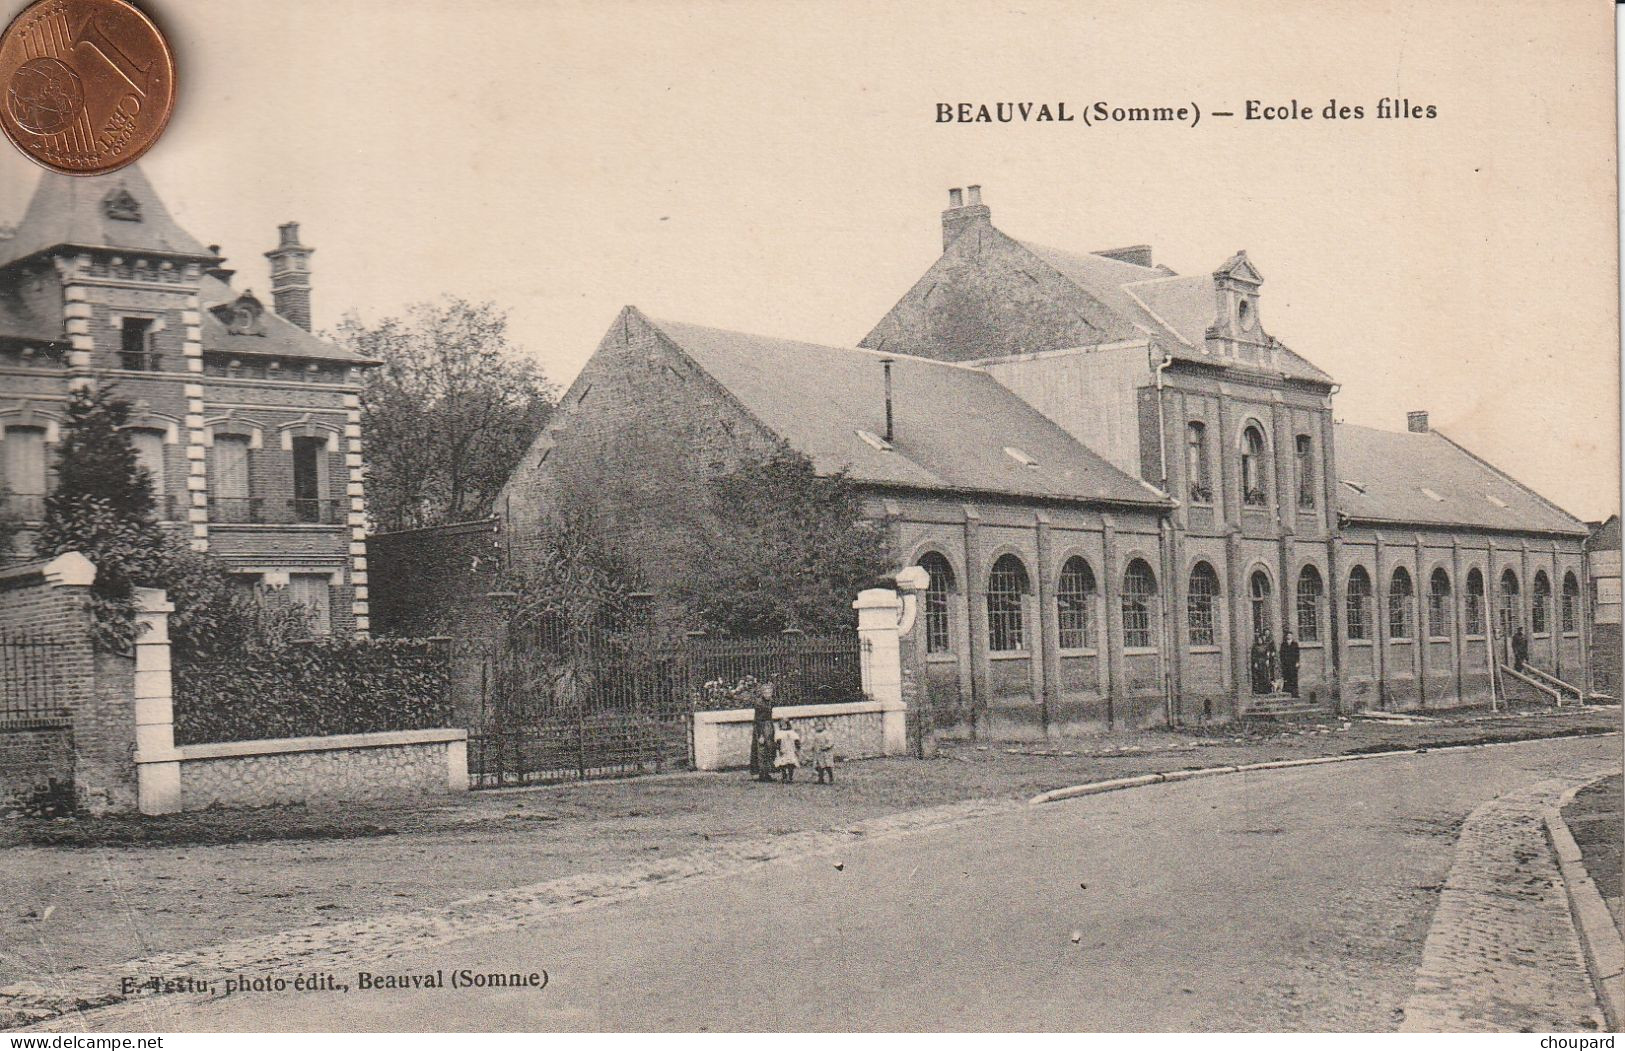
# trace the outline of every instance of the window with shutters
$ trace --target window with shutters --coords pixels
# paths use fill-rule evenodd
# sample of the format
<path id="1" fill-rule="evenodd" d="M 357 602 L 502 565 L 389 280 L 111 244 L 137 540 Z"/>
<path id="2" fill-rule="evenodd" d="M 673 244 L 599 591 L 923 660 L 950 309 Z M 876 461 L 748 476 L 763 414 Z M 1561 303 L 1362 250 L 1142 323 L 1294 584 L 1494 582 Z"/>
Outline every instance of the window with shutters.
<path id="1" fill-rule="evenodd" d="M 43 518 L 48 479 L 46 455 L 46 431 L 42 428 L 27 426 L 10 426 L 5 429 L 0 451 L 3 456 L 4 475 L 0 479 L 4 487 L 0 492 L 4 497 L 6 511 L 12 517 L 28 521 L 38 521 Z"/>

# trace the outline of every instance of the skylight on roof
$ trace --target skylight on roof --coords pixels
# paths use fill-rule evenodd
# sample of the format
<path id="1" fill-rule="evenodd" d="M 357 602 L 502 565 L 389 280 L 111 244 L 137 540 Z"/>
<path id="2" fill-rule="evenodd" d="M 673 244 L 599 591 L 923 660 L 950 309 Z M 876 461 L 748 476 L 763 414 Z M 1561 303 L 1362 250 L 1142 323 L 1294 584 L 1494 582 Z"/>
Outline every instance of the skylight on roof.
<path id="1" fill-rule="evenodd" d="M 1497 507 L 1506 509 L 1509 505 L 1503 500 L 1493 494 L 1487 493 L 1485 497 L 1488 502 Z"/>
<path id="2" fill-rule="evenodd" d="M 1445 498 L 1432 489 L 1427 487 L 1421 487 L 1420 491 L 1430 499 L 1436 502 L 1443 502 Z"/>
<path id="3" fill-rule="evenodd" d="M 872 447 L 880 451 L 893 451 L 893 446 L 880 436 L 868 430 L 859 429 L 855 432 L 859 438 Z"/>
<path id="4" fill-rule="evenodd" d="M 1013 459 L 1025 466 L 1031 468 L 1038 468 L 1038 461 L 1028 453 L 1016 447 L 1006 446 L 1003 451 Z"/>
<path id="5" fill-rule="evenodd" d="M 1367 492 L 1367 487 L 1362 483 L 1344 479 L 1341 483 L 1362 495 Z"/>

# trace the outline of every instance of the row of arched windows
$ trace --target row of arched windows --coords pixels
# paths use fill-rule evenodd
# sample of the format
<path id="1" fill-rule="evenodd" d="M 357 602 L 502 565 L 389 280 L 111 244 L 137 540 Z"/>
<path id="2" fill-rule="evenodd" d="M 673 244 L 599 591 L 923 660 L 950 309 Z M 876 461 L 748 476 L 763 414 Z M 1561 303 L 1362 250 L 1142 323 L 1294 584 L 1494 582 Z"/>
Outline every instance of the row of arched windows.
<path id="1" fill-rule="evenodd" d="M 985 601 L 990 651 L 1013 652 L 1029 649 L 1025 602 L 1031 590 L 1027 570 L 1017 555 L 1001 555 L 989 572 Z M 1095 575 L 1086 559 L 1074 555 L 1063 564 L 1056 598 L 1061 649 L 1090 649 L 1093 637 L 1091 613 L 1097 589 Z M 1121 590 L 1123 645 L 1129 649 L 1155 646 L 1153 609 L 1158 585 L 1150 565 L 1137 557 L 1126 567 Z M 954 587 L 954 573 L 945 557 L 930 551 L 918 561 L 930 577 L 923 604 L 924 632 L 928 653 L 949 652 L 953 647 L 948 596 Z M 1189 644 L 1194 648 L 1219 645 L 1220 581 L 1212 564 L 1199 560 L 1190 571 L 1186 617 Z M 1321 641 L 1324 583 L 1317 567 L 1307 564 L 1300 572 L 1295 591 L 1295 631 L 1301 642 Z M 1373 639 L 1375 609 L 1372 579 L 1364 566 L 1350 570 L 1345 598 L 1347 637 L 1353 642 Z M 1389 578 L 1387 636 L 1393 640 L 1409 640 L 1416 634 L 1418 609 L 1410 571 L 1399 566 Z M 1425 625 L 1429 638 L 1447 638 L 1453 636 L 1453 591 L 1449 574 L 1441 567 L 1432 571 L 1426 596 Z M 1463 628 L 1469 637 L 1485 634 L 1484 578 L 1476 567 L 1468 572 L 1463 607 Z M 1272 590 L 1268 575 L 1256 570 L 1249 581 L 1248 593 L 1254 634 L 1270 630 L 1273 623 Z M 1503 573 L 1498 590 L 1498 632 L 1507 638 L 1521 622 L 1517 576 L 1510 568 Z M 1537 635 L 1549 632 L 1551 585 L 1545 571 L 1538 571 L 1534 581 L 1529 625 Z M 1562 632 L 1578 632 L 1579 586 L 1573 571 L 1564 574 L 1559 617 Z"/>
<path id="2" fill-rule="evenodd" d="M 1018 557 L 1007 553 L 995 561 L 989 573 L 985 598 L 989 649 L 993 652 L 1018 652 L 1029 648 L 1024 604 L 1031 590 L 1027 570 Z M 1091 612 L 1097 588 L 1092 568 L 1083 557 L 1073 556 L 1062 567 L 1056 598 L 1060 644 L 1063 649 L 1090 649 L 1093 636 Z M 1157 584 L 1150 566 L 1141 558 L 1130 561 L 1122 580 L 1121 597 L 1125 647 L 1146 648 L 1154 645 L 1153 614 Z M 927 571 L 929 581 L 923 602 L 924 631 L 928 653 L 948 652 L 953 646 L 948 596 L 954 587 L 954 574 L 946 558 L 934 551 L 921 556 L 918 564 Z"/>
<path id="3" fill-rule="evenodd" d="M 1411 576 L 1407 568 L 1397 567 L 1389 579 L 1388 637 L 1404 641 L 1414 636 L 1415 599 Z M 1371 578 L 1363 566 L 1351 569 L 1347 594 L 1348 637 L 1352 640 L 1372 639 L 1373 594 Z M 1429 579 L 1426 609 L 1426 625 L 1429 638 L 1447 638 L 1453 635 L 1452 586 L 1448 573 L 1442 567 L 1434 570 Z M 1519 583 L 1514 570 L 1506 569 L 1499 580 L 1496 632 L 1508 638 L 1522 622 Z M 1463 604 L 1463 629 L 1468 636 L 1485 634 L 1485 586 L 1482 572 L 1474 567 L 1467 575 L 1465 600 Z M 1551 584 L 1544 569 L 1535 574 L 1529 624 L 1535 634 L 1547 634 L 1550 630 Z M 1563 580 L 1559 620 L 1562 633 L 1578 632 L 1580 586 L 1573 571 L 1567 571 Z"/>

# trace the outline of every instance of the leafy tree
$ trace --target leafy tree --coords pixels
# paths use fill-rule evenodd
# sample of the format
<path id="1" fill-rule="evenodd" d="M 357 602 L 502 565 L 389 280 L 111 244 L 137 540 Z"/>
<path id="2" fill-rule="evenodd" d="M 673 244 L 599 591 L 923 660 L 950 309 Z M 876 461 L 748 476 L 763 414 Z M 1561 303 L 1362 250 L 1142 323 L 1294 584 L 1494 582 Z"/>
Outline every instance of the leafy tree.
<path id="1" fill-rule="evenodd" d="M 171 639 L 178 655 L 197 655 L 305 633 L 308 611 L 291 604 L 263 604 L 218 561 L 191 550 L 181 538 L 166 532 L 156 520 L 151 481 L 122 428 L 129 416 L 129 405 L 108 388 L 75 390 L 68 402 L 58 450 L 56 489 L 46 498 L 43 522 L 34 541 L 35 555 L 45 557 L 78 550 L 98 568 L 91 598 L 100 642 L 124 650 L 134 639 L 134 588 L 143 586 L 164 588 L 177 608 L 171 619 Z"/>
<path id="2" fill-rule="evenodd" d="M 820 476 L 809 459 L 784 445 L 771 455 L 748 462 L 712 482 L 710 521 L 691 534 L 683 561 L 694 568 L 679 590 L 682 601 L 705 628 L 724 635 L 750 636 L 796 629 L 829 634 L 853 625 L 851 604 L 857 592 L 893 571 L 893 556 L 883 528 L 864 514 L 861 493 L 844 473 Z"/>
<path id="3" fill-rule="evenodd" d="M 522 569 L 511 571 L 507 582 L 512 595 L 507 613 L 512 636 L 547 650 L 567 653 L 587 648 L 605 636 L 624 632 L 645 614 L 636 596 L 642 591 L 642 574 L 610 543 L 593 512 L 578 508 L 562 510 L 539 536 L 528 541 Z"/>
<path id="4" fill-rule="evenodd" d="M 98 567 L 92 598 L 104 641 L 123 646 L 131 640 L 134 588 L 162 577 L 162 553 L 167 541 L 156 519 L 151 479 L 137 461 L 135 451 L 122 428 L 129 416 L 129 405 L 106 387 L 93 391 L 83 388 L 73 391 L 66 406 L 66 421 L 60 429 L 56 488 L 45 498 L 43 522 L 33 544 L 41 557 L 78 550 Z"/>
<path id="5" fill-rule="evenodd" d="M 436 303 L 416 303 L 403 318 L 390 317 L 370 327 L 352 313 L 341 322 L 335 339 L 357 353 L 384 362 L 368 372 L 364 396 L 364 422 L 368 444 L 368 500 L 372 515 L 383 529 L 412 528 L 467 520 L 488 514 L 502 485 L 553 410 L 557 390 L 509 338 L 507 314 L 495 305 L 447 297 Z"/>

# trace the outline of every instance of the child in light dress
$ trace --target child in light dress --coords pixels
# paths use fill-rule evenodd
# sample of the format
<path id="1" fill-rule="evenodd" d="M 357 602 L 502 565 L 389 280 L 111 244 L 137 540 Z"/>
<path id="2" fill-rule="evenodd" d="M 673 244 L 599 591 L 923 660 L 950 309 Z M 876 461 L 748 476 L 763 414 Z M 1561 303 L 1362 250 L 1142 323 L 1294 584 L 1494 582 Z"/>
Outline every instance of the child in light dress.
<path id="1" fill-rule="evenodd" d="M 793 782 L 795 772 L 800 764 L 800 753 L 801 735 L 793 728 L 790 720 L 786 719 L 780 723 L 780 728 L 774 733 L 774 743 L 776 751 L 774 765 L 780 772 L 782 782 L 787 784 Z"/>
<path id="2" fill-rule="evenodd" d="M 820 719 L 815 722 L 810 743 L 814 767 L 819 784 L 834 784 L 834 737 L 828 726 L 827 720 Z"/>

